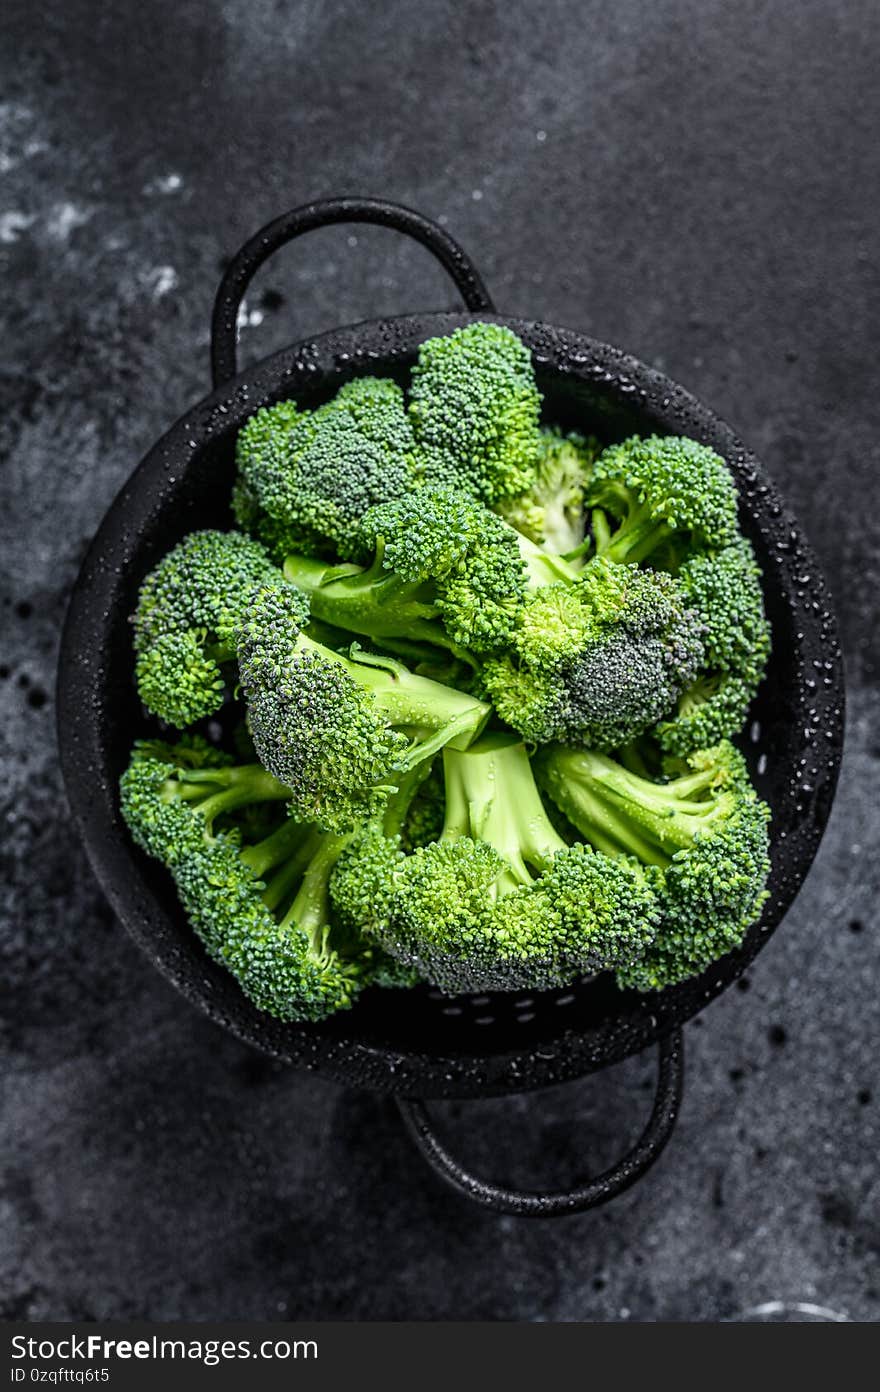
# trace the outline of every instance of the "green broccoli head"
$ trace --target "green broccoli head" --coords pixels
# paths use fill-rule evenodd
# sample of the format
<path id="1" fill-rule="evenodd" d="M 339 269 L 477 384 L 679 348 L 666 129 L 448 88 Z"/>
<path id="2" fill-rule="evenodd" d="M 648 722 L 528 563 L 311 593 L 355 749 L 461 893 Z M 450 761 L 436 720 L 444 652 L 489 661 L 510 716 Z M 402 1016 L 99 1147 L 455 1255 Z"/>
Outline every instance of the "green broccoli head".
<path id="1" fill-rule="evenodd" d="M 169 723 L 181 729 L 216 711 L 223 702 L 226 684 L 215 652 L 207 653 L 199 632 L 185 631 L 163 633 L 136 658 L 135 677 L 140 699 L 147 708 Z"/>
<path id="2" fill-rule="evenodd" d="M 361 377 L 344 384 L 331 401 L 313 411 L 301 411 L 290 401 L 257 411 L 240 432 L 235 450 L 239 476 L 233 503 L 239 523 L 261 538 L 280 562 L 290 552 L 325 551 L 342 545 L 368 507 L 399 495 L 414 484 L 415 447 L 401 389 L 393 380 Z"/>
<path id="3" fill-rule="evenodd" d="M 670 716 L 658 723 L 653 732 L 662 750 L 672 755 L 683 755 L 715 745 L 742 729 L 755 691 L 752 684 L 733 674 L 717 670 L 699 674 L 681 693 Z"/>
<path id="4" fill-rule="evenodd" d="M 290 556 L 285 564 L 285 576 L 307 594 L 316 617 L 382 642 L 393 640 L 443 648 L 472 663 L 471 651 L 495 650 L 508 642 L 525 593 L 524 565 L 516 532 L 476 500 L 451 488 L 425 488 L 367 511 L 344 551 L 363 565 L 327 566 L 310 558 Z"/>
<path id="5" fill-rule="evenodd" d="M 155 743 L 138 746 L 121 781 L 121 810 L 136 842 L 171 871 L 184 911 L 211 956 L 229 969 L 248 998 L 260 1009 L 290 1021 L 312 1021 L 349 1006 L 370 973 L 369 956 L 341 956 L 334 947 L 329 919 L 328 882 L 344 841 L 283 817 L 258 843 L 246 841 L 244 813 L 267 803 L 277 806 L 289 793 L 259 766 L 237 766 L 208 757 L 186 745 L 171 747 Z"/>
<path id="6" fill-rule="evenodd" d="M 236 626 L 254 589 L 261 584 L 279 583 L 283 578 L 261 545 L 240 533 L 209 530 L 192 533 L 166 555 L 143 581 L 133 622 L 136 657 L 135 675 L 140 697 L 150 711 L 180 729 L 218 710 L 223 701 L 225 686 L 221 665 L 233 659 Z M 307 602 L 300 597 L 297 601 L 301 623 L 308 617 Z"/>
<path id="7" fill-rule="evenodd" d="M 346 904 L 387 952 L 414 968 L 445 991 L 533 989 L 562 985 L 587 972 L 619 966 L 641 952 L 653 936 L 658 911 L 649 875 L 636 866 L 619 865 L 583 846 L 569 847 L 550 822 L 533 779 L 525 747 L 510 735 L 484 735 L 468 752 L 445 751 L 445 817 L 440 839 L 403 855 L 399 842 L 389 843 L 372 835 L 353 842 L 342 878 Z"/>
<path id="8" fill-rule="evenodd" d="M 336 919 L 350 930 L 363 933 L 373 942 L 381 942 L 386 931 L 395 889 L 397 875 L 404 859 L 400 835 L 387 835 L 381 820 L 377 818 L 354 832 L 338 861 L 330 885 L 331 902 Z"/>
<path id="9" fill-rule="evenodd" d="M 598 447 L 596 440 L 573 432 L 566 434 L 555 428 L 541 428 L 536 476 L 526 492 L 503 498 L 496 506 L 501 516 L 522 534 L 551 554 L 565 555 L 581 548 L 585 535 L 585 490 L 590 478 Z"/>
<path id="10" fill-rule="evenodd" d="M 579 844 L 559 852 L 551 869 L 532 884 L 509 888 L 509 869 L 503 857 L 485 842 L 466 837 L 423 847 L 398 864 L 389 911 L 378 928 L 387 949 L 446 992 L 556 988 L 569 984 L 586 974 L 628 965 L 641 957 L 653 939 L 660 914 L 650 875 L 637 866 L 614 861 Z"/>
<path id="11" fill-rule="evenodd" d="M 545 586 L 530 595 L 520 612 L 509 652 L 485 661 L 481 680 L 500 717 L 531 741 L 543 743 L 561 740 L 609 750 L 636 737 L 660 720 L 673 706 L 681 690 L 694 679 L 703 658 L 700 622 L 687 605 L 682 587 L 672 576 L 594 557 L 573 582 Z"/>
<path id="12" fill-rule="evenodd" d="M 292 789 L 291 807 L 299 818 L 316 820 L 328 828 L 347 829 L 363 818 L 373 816 L 385 803 L 396 772 L 403 768 L 409 744 L 405 734 L 387 723 L 371 692 L 351 678 L 351 664 L 301 634 L 295 603 L 282 588 L 263 589 L 256 595 L 241 628 L 238 649 L 240 679 L 247 706 L 249 728 L 260 760 Z"/>
<path id="13" fill-rule="evenodd" d="M 539 752 L 535 763 L 538 780 L 580 833 L 593 847 L 612 857 L 635 856 L 642 865 L 655 868 L 660 917 L 656 938 L 640 958 L 618 968 L 618 982 L 643 990 L 660 989 L 698 974 L 740 943 L 761 912 L 769 869 L 768 810 L 752 789 L 742 756 L 726 741 L 715 747 L 666 764 L 666 782 L 655 782 L 634 773 L 600 752 L 553 746 Z"/>
<path id="14" fill-rule="evenodd" d="M 529 350 L 508 328 L 480 321 L 423 343 L 412 372 L 409 413 L 420 454 L 420 465 L 425 483 L 453 486 L 490 504 L 528 489 L 533 480 L 539 456 L 540 440 L 538 427 L 541 398 L 536 385 Z"/>
<path id="15" fill-rule="evenodd" d="M 662 880 L 653 867 L 644 867 L 634 858 L 612 858 L 581 843 L 576 843 L 557 853 L 546 879 L 546 888 L 559 919 L 561 940 L 558 957 L 569 979 L 584 972 L 618 968 L 625 969 L 641 960 L 654 941 L 660 919 L 657 890 Z"/>
<path id="16" fill-rule="evenodd" d="M 496 648 L 508 640 L 524 595 L 524 568 L 516 533 L 493 513 L 468 496 L 447 488 L 427 488 L 372 509 L 363 517 L 355 541 L 361 560 L 374 560 L 380 553 L 382 569 L 401 580 L 403 589 L 412 595 L 429 585 L 440 621 L 455 644 L 481 651 Z"/>
<path id="17" fill-rule="evenodd" d="M 382 927 L 384 944 L 388 951 L 448 993 L 497 989 L 544 988 L 562 984 L 563 977 L 556 959 L 560 925 L 551 901 L 540 888 L 518 887 L 498 897 L 509 873 L 503 857 L 485 842 L 466 837 L 452 842 L 443 841 L 417 850 L 402 863 L 396 882 L 391 914 Z"/>
<path id="18" fill-rule="evenodd" d="M 161 750 L 154 753 L 147 748 L 140 749 L 136 745 L 131 761 L 121 781 L 121 804 L 123 816 L 137 845 L 149 855 L 160 859 L 171 869 L 185 856 L 199 853 L 204 839 L 204 823 L 185 815 L 186 809 L 177 791 L 177 770 L 170 757 L 164 757 Z"/>
<path id="19" fill-rule="evenodd" d="M 373 982 L 387 987 L 410 986 L 421 978 L 415 966 L 390 954 L 381 946 L 387 939 L 398 872 L 404 860 L 404 842 L 402 831 L 414 804 L 423 792 L 426 781 L 425 766 L 420 766 L 404 777 L 386 805 L 381 817 L 359 827 L 349 838 L 336 864 L 329 887 L 334 922 L 354 940 L 368 947 Z"/>
<path id="20" fill-rule="evenodd" d="M 768 832 L 769 811 L 751 790 L 729 791 L 711 833 L 695 838 L 690 846 L 676 855 L 665 871 L 663 889 L 660 895 L 661 931 L 642 959 L 622 966 L 618 973 L 619 985 L 643 991 L 662 989 L 705 971 L 711 964 L 740 945 L 748 929 L 755 923 L 768 896 L 765 886 L 769 871 Z"/>
<path id="21" fill-rule="evenodd" d="M 750 544 L 741 537 L 735 543 L 717 552 L 690 557 L 681 567 L 679 577 L 689 604 L 700 618 L 705 650 L 705 668 L 681 693 L 672 716 L 658 724 L 657 733 L 662 748 L 676 754 L 711 746 L 741 730 L 750 704 L 765 673 L 770 651 L 770 630 L 764 610 L 760 571 Z"/>
<path id="22" fill-rule="evenodd" d="M 744 537 L 738 537 L 735 542 L 717 552 L 693 556 L 681 565 L 679 576 L 689 604 L 700 616 L 703 625 L 707 664 L 711 667 L 736 672 L 757 684 L 763 676 L 770 647 L 770 633 L 764 609 L 761 572 L 751 545 Z"/>
<path id="23" fill-rule="evenodd" d="M 685 437 L 669 436 L 633 437 L 622 443 L 609 446 L 596 458 L 585 494 L 585 506 L 591 510 L 592 536 L 598 554 L 616 562 L 643 562 L 661 554 L 668 560 L 671 554 L 724 547 L 737 538 L 737 491 L 726 462 L 706 446 Z"/>
<path id="24" fill-rule="evenodd" d="M 287 519 L 286 498 L 291 489 L 294 437 L 299 443 L 309 435 L 311 412 L 301 411 L 294 401 L 283 401 L 274 406 L 260 408 L 247 421 L 237 436 L 235 456 L 237 472 L 231 500 L 233 514 L 239 527 L 260 540 L 279 562 L 294 545 L 301 544 L 303 533 Z"/>
<path id="25" fill-rule="evenodd" d="M 339 859 L 330 882 L 330 897 L 334 921 L 363 944 L 363 949 L 370 968 L 370 983 L 389 988 L 413 986 L 421 979 L 421 973 L 416 966 L 388 953 L 380 944 L 387 940 L 390 906 L 396 882 L 395 876 L 403 857 L 399 836 L 387 836 L 377 822 L 355 832 Z"/>
<path id="26" fill-rule="evenodd" d="M 480 732 L 489 715 L 489 707 L 475 698 L 416 675 L 394 659 L 366 653 L 353 645 L 348 657 L 309 639 L 299 628 L 296 592 L 282 586 L 257 592 L 241 626 L 238 648 L 240 679 L 247 706 L 249 727 L 259 758 L 291 791 L 291 807 L 297 816 L 336 830 L 345 830 L 380 813 L 401 776 L 431 757 L 449 741 L 465 746 Z"/>
<path id="27" fill-rule="evenodd" d="M 314 852 L 306 872 L 297 873 L 298 886 L 283 914 L 270 910 L 264 901 L 262 883 L 243 859 L 237 836 L 222 832 L 216 835 L 198 856 L 188 857 L 178 865 L 175 880 L 184 910 L 211 954 L 235 975 L 243 991 L 257 1008 L 284 1020 L 317 1021 L 341 1009 L 349 1008 L 365 983 L 364 963 L 341 957 L 330 944 L 331 932 L 326 913 L 326 883 L 334 851 L 332 841 Z"/>

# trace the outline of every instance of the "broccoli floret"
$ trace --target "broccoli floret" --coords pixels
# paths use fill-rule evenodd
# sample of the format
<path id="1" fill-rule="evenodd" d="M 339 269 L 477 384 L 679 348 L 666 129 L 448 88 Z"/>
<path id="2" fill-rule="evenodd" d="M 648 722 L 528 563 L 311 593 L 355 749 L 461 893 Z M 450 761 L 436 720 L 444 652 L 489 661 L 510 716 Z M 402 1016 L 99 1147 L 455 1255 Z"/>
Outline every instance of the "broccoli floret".
<path id="1" fill-rule="evenodd" d="M 408 853 L 418 847 L 427 845 L 439 839 L 442 832 L 445 813 L 445 789 L 442 762 L 439 758 L 431 765 L 426 777 L 420 785 L 408 809 L 400 830 L 402 849 Z"/>
<path id="2" fill-rule="evenodd" d="M 585 504 L 591 515 L 591 542 L 598 555 L 619 562 L 644 562 L 659 555 L 670 568 L 677 553 L 723 547 L 735 541 L 737 534 L 737 491 L 726 462 L 708 447 L 685 437 L 674 436 L 641 438 L 636 436 L 607 448 L 596 458 L 585 494 Z"/>
<path id="3" fill-rule="evenodd" d="M 563 434 L 558 428 L 541 428 L 536 477 L 526 492 L 502 500 L 496 507 L 500 515 L 521 533 L 546 551 L 563 556 L 580 548 L 585 536 L 584 494 L 598 449 L 597 440 L 575 433 Z"/>
<path id="4" fill-rule="evenodd" d="M 380 812 L 353 832 L 335 868 L 330 884 L 330 895 L 335 920 L 355 936 L 364 934 L 375 943 L 379 940 L 386 921 L 391 887 L 404 854 L 402 833 L 412 808 L 430 775 L 430 765 L 424 762 L 404 775 Z"/>
<path id="5" fill-rule="evenodd" d="M 536 386 L 529 349 L 508 328 L 480 321 L 422 344 L 412 373 L 409 411 L 417 444 L 424 483 L 450 485 L 492 504 L 528 489 L 534 477 L 540 451 L 539 416 L 541 397 Z"/>
<path id="6" fill-rule="evenodd" d="M 504 858 L 491 845 L 468 836 L 453 842 L 447 840 L 417 851 L 403 861 L 393 884 L 388 923 L 379 924 L 387 951 L 413 966 L 440 989 L 451 994 L 473 991 L 552 988 L 570 981 L 560 961 L 561 923 L 552 898 L 539 883 L 502 890 L 510 874 Z"/>
<path id="7" fill-rule="evenodd" d="M 349 1006 L 360 988 L 371 981 L 373 952 L 362 945 L 348 956 L 337 952 L 329 919 L 328 882 L 345 839 L 285 818 L 257 842 L 247 840 L 246 810 L 287 801 L 291 792 L 258 765 L 238 766 L 210 757 L 195 761 L 192 746 L 167 747 L 154 743 L 137 746 L 121 782 L 121 810 L 136 842 L 172 872 L 185 913 L 211 956 L 229 969 L 254 1005 L 285 1020 L 312 1021 Z"/>
<path id="8" fill-rule="evenodd" d="M 180 729 L 216 711 L 222 705 L 225 687 L 221 666 L 235 657 L 235 627 L 253 591 L 258 585 L 283 581 L 262 545 L 239 533 L 208 530 L 191 533 L 159 562 L 142 583 L 133 623 L 137 659 L 135 672 L 139 695 L 150 711 Z M 308 618 L 307 600 L 296 600 L 301 623 Z"/>
<path id="9" fill-rule="evenodd" d="M 290 490 L 292 439 L 295 427 L 300 438 L 306 434 L 312 413 L 300 410 L 294 401 L 282 401 L 274 406 L 261 408 L 252 415 L 241 429 L 236 441 L 236 460 L 237 472 L 231 499 L 232 512 L 238 526 L 251 535 L 260 539 L 272 556 L 281 561 L 293 545 L 301 542 L 301 528 L 293 533 L 286 517 L 285 492 Z"/>
<path id="10" fill-rule="evenodd" d="M 736 733 L 742 728 L 755 692 L 755 687 L 731 673 L 716 671 L 702 673 L 680 694 L 671 717 L 658 723 L 654 731 L 662 749 L 672 754 L 682 754 L 709 747 Z"/>
<path id="11" fill-rule="evenodd" d="M 678 574 L 690 607 L 698 614 L 703 630 L 705 669 L 681 693 L 673 716 L 659 725 L 656 733 L 663 748 L 677 754 L 708 747 L 742 729 L 750 704 L 765 673 L 770 650 L 770 630 L 764 609 L 760 572 L 750 542 L 742 538 L 717 553 L 693 556 L 682 565 Z"/>
<path id="12" fill-rule="evenodd" d="M 611 969 L 635 970 L 653 944 L 660 919 L 660 903 L 657 895 L 660 879 L 654 867 L 645 867 L 635 858 L 610 857 L 578 841 L 556 855 L 546 882 L 563 929 L 559 958 L 566 980 L 571 981 L 585 973 Z"/>
<path id="13" fill-rule="evenodd" d="M 752 789 L 742 756 L 726 741 L 716 747 L 667 764 L 668 782 L 655 782 L 637 775 L 602 753 L 553 746 L 540 751 L 535 760 L 537 779 L 585 839 L 608 856 L 632 856 L 663 874 L 657 888 L 661 914 L 657 937 L 641 958 L 618 968 L 618 984 L 644 990 L 660 989 L 698 974 L 741 943 L 766 898 L 765 883 L 769 869 L 768 810 Z"/>
<path id="14" fill-rule="evenodd" d="M 293 555 L 285 563 L 285 577 L 309 595 L 316 617 L 378 641 L 395 640 L 444 647 L 460 658 L 472 661 L 470 650 L 491 650 L 507 642 L 524 595 L 524 570 L 516 532 L 477 501 L 453 489 L 425 489 L 369 510 L 348 543 L 345 554 L 367 565 L 329 566 L 312 558 Z"/>
<path id="15" fill-rule="evenodd" d="M 693 680 L 703 659 L 700 622 L 687 605 L 682 585 L 670 575 L 593 558 L 573 582 L 548 585 L 529 595 L 520 612 L 508 651 L 483 662 L 482 682 L 500 717 L 530 741 L 544 743 L 559 740 L 610 750 L 642 733 L 668 713 L 682 689 Z"/>
<path id="16" fill-rule="evenodd" d="M 328 551 L 342 544 L 368 507 L 398 496 L 415 483 L 415 447 L 401 389 L 392 380 L 363 377 L 347 382 L 331 401 L 311 412 L 299 410 L 292 401 L 256 411 L 239 434 L 236 450 L 238 477 L 233 504 L 238 523 L 259 537 L 279 561 L 292 552 Z"/>
<path id="17" fill-rule="evenodd" d="M 527 593 L 534 593 L 546 586 L 557 584 L 569 584 L 575 582 L 584 564 L 582 556 L 576 556 L 570 559 L 558 554 L 549 552 L 518 531 L 517 538 L 521 559 L 525 567 Z"/>
<path id="18" fill-rule="evenodd" d="M 202 735 L 189 731 L 179 736 L 173 744 L 163 739 L 139 739 L 134 746 L 134 754 L 138 759 L 151 758 L 173 764 L 182 769 L 223 768 L 238 763 L 254 763 L 252 747 L 248 758 L 238 758 L 210 742 Z"/>
<path id="19" fill-rule="evenodd" d="M 492 734 L 464 753 L 445 749 L 445 817 L 440 840 L 404 855 L 398 838 L 375 826 L 351 842 L 334 878 L 334 893 L 370 939 L 447 991 L 541 988 L 567 983 L 585 972 L 620 965 L 642 952 L 653 935 L 658 910 L 649 878 L 639 867 L 612 862 L 582 845 L 568 846 L 552 826 L 535 785 L 524 745 L 509 735 Z"/>
<path id="20" fill-rule="evenodd" d="M 761 681 L 770 646 L 769 629 L 764 610 L 761 575 L 752 546 L 745 538 L 739 536 L 735 542 L 716 553 L 692 557 L 681 566 L 679 576 L 690 606 L 698 612 L 704 627 L 704 641 L 708 665 L 741 673 L 750 680 Z"/>
<path id="21" fill-rule="evenodd" d="M 241 626 L 238 645 L 240 680 L 247 707 L 249 728 L 260 760 L 291 789 L 291 807 L 296 815 L 332 830 L 345 830 L 380 811 L 402 775 L 429 759 L 448 743 L 464 748 L 476 737 L 489 718 L 490 708 L 476 698 L 416 675 L 392 657 L 365 652 L 353 644 L 348 657 L 312 641 L 300 630 L 297 592 L 288 586 L 263 589 L 255 595 Z"/>

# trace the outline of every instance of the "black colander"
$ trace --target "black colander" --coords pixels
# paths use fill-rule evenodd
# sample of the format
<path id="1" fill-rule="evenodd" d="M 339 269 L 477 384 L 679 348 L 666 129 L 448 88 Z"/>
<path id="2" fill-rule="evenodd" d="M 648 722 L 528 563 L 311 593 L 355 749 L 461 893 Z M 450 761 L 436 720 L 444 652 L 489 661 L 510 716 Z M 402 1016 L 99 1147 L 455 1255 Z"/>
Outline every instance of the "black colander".
<path id="1" fill-rule="evenodd" d="M 742 974 L 784 915 L 808 871 L 829 814 L 842 751 L 843 673 L 833 614 L 816 561 L 757 460 L 718 417 L 664 375 L 620 351 L 567 329 L 497 315 L 481 279 L 464 253 L 441 228 L 403 207 L 372 200 L 343 199 L 309 204 L 276 219 L 245 245 L 231 263 L 219 287 L 212 328 L 213 392 L 178 421 L 144 458 L 105 516 L 73 591 L 62 644 L 58 686 L 59 740 L 67 790 L 92 866 L 120 920 L 156 965 L 188 998 L 240 1038 L 290 1065 L 327 1072 L 338 1080 L 396 1094 L 408 1128 L 429 1161 L 454 1185 L 490 1208 L 524 1214 L 568 1214 L 608 1200 L 643 1174 L 669 1140 L 683 1085 L 681 1026 Z M 763 568 L 774 647 L 767 678 L 754 704 L 742 742 L 757 788 L 772 810 L 770 898 L 743 945 L 697 978 L 650 996 L 618 991 L 608 974 L 585 980 L 565 990 L 449 998 L 425 986 L 402 992 L 371 990 L 349 1011 L 318 1025 L 282 1024 L 250 1005 L 231 976 L 209 959 L 183 917 L 169 876 L 134 847 L 120 817 L 116 786 L 144 717 L 133 690 L 130 616 L 144 575 L 174 543 L 195 527 L 228 526 L 235 434 L 253 410 L 291 396 L 307 408 L 326 400 L 349 378 L 366 373 L 406 379 L 420 342 L 478 319 L 508 324 L 530 348 L 548 420 L 615 440 L 634 432 L 680 433 L 707 443 L 728 461 L 741 491 L 741 521 Z M 433 1133 L 421 1098 L 476 1098 L 534 1089 L 574 1079 L 655 1044 L 659 1044 L 659 1088 L 643 1138 L 618 1166 L 568 1192 L 541 1194 L 504 1190 L 466 1173 Z M 393 227 L 427 246 L 448 270 L 469 312 L 413 315 L 346 326 L 292 346 L 237 374 L 236 319 L 242 296 L 255 271 L 276 249 L 311 229 L 349 221 Z"/>

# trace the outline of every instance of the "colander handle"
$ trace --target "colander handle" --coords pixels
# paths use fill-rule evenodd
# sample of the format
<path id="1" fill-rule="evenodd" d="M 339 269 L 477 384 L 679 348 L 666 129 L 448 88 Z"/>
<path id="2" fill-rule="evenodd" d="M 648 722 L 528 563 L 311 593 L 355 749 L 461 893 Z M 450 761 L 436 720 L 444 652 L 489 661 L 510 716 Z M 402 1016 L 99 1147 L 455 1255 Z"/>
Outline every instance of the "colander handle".
<path id="1" fill-rule="evenodd" d="M 438 1138 L 430 1122 L 424 1103 L 419 1100 L 397 1098 L 398 1104 L 408 1132 L 431 1167 L 458 1191 L 489 1209 L 519 1216 L 550 1217 L 570 1215 L 602 1205 L 621 1193 L 642 1177 L 660 1155 L 673 1131 L 681 1101 L 683 1080 L 683 1038 L 680 1028 L 659 1041 L 659 1062 L 657 1088 L 652 1113 L 643 1134 L 632 1150 L 617 1164 L 592 1180 L 569 1190 L 544 1193 L 503 1188 L 470 1173 L 451 1155 Z"/>
<path id="2" fill-rule="evenodd" d="M 418 241 L 432 252 L 452 278 L 467 308 L 475 312 L 494 312 L 494 305 L 480 276 L 467 254 L 442 227 L 405 206 L 369 198 L 337 198 L 308 203 L 283 214 L 265 226 L 243 245 L 230 262 L 219 285 L 213 310 L 211 334 L 211 359 L 214 388 L 220 387 L 237 375 L 237 320 L 241 301 L 256 271 L 279 248 L 312 230 L 338 223 L 367 223 L 390 227 Z"/>

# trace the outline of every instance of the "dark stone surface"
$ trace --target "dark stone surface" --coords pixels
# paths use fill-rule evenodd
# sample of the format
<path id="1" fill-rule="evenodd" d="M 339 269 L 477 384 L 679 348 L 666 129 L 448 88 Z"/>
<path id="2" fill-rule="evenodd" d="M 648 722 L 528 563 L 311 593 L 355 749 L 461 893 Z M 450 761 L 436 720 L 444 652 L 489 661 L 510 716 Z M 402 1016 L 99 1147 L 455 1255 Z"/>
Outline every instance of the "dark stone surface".
<path id="1" fill-rule="evenodd" d="M 184 1 L 106 6 L 70 0 L 45 14 L 10 0 L 0 127 L 0 248 L 7 273 L 3 302 L 0 725 L 3 768 L 0 1239 L 0 1314 L 29 1317 L 276 1317 L 719 1320 L 772 1301 L 825 1306 L 854 1320 L 880 1316 L 880 1179 L 878 1175 L 878 651 L 873 603 L 878 580 L 877 210 L 880 205 L 880 12 L 867 0 L 755 0 L 737 7 L 715 0 L 486 6 Z M 52 675 L 67 590 L 102 511 L 152 439 L 207 387 L 207 323 L 219 264 L 245 236 L 285 205 L 345 191 L 388 195 L 441 219 L 476 257 L 501 308 L 586 329 L 660 365 L 727 416 L 764 459 L 804 523 L 837 594 L 850 672 L 849 741 L 839 798 L 818 861 L 793 911 L 753 968 L 747 991 L 731 990 L 688 1029 L 689 1075 L 680 1127 L 656 1171 L 607 1210 L 545 1226 L 487 1216 L 440 1187 L 403 1138 L 393 1104 L 273 1067 L 200 1018 L 160 980 L 110 917 L 66 820 L 52 735 Z M 557 1181 L 615 1158 L 647 1109 L 654 1061 L 644 1058 L 566 1089 L 512 1101 L 437 1107 L 460 1149 L 487 1173 L 524 1182 Z M 420 251 L 379 232 L 340 229 L 281 255 L 250 294 L 242 351 L 252 356 L 333 323 L 451 302 L 441 274 Z"/>

